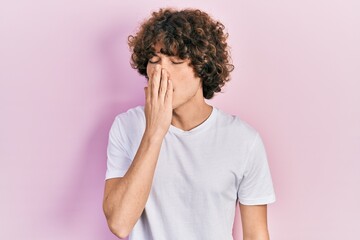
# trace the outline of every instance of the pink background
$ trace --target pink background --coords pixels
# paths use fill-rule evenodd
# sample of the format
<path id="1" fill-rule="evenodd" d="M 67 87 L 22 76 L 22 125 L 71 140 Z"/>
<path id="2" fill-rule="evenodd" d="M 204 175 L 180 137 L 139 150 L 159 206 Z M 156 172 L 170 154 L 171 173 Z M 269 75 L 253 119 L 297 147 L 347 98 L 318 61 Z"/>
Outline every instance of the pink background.
<path id="1" fill-rule="evenodd" d="M 85 239 L 90 240 L 117 239 L 108 230 L 102 210 L 102 202 L 106 162 L 106 149 L 108 132 L 115 115 L 130 108 L 144 103 L 143 87 L 146 81 L 129 66 L 129 54 L 126 39 L 151 12 L 163 6 L 199 7 L 224 23 L 230 35 L 229 42 L 235 67 L 231 82 L 210 103 L 249 122 L 260 132 L 265 142 L 278 201 L 269 206 L 269 226 L 272 240 L 356 239 L 360 225 L 360 171 L 360 5 L 358 0 L 298 1 L 186 1 L 99 1 L 48 1 L 35 1 L 2 1 L 0 11 L 0 101 L 1 119 L 0 132 L 1 186 L 0 223 L 0 239 L 73 240 Z M 237 208 L 234 229 L 234 239 L 241 239 L 239 212 Z"/>

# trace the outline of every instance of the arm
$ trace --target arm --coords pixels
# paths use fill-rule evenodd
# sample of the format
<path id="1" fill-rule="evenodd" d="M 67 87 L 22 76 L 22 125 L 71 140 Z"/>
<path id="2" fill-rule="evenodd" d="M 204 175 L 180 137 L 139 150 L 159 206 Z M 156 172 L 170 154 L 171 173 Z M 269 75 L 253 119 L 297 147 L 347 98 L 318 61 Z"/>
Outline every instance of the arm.
<path id="1" fill-rule="evenodd" d="M 246 240 L 270 240 L 269 236 L 267 224 L 267 205 L 244 205 L 240 203 L 240 209 L 242 225 L 243 233 L 243 239 Z"/>
<path id="2" fill-rule="evenodd" d="M 107 179 L 105 185 L 103 205 L 103 210 L 107 220 L 110 230 L 117 236 L 124 239 L 129 233 L 141 215 L 146 203 L 150 192 L 156 165 L 160 150 L 162 139 L 154 139 L 145 134 L 144 134 L 138 150 L 133 161 L 124 177 L 118 178 Z"/>
<path id="3" fill-rule="evenodd" d="M 168 74 L 157 66 L 149 80 L 148 87 L 144 87 L 146 98 L 145 110 L 146 123 L 146 127 L 140 144 L 136 154 L 128 170 L 124 176 L 119 178 L 107 179 L 105 185 L 103 205 L 103 210 L 106 217 L 109 228 L 117 237 L 124 238 L 129 234 L 140 217 L 145 207 L 150 192 L 155 170 L 163 140 L 170 126 L 172 117 L 172 97 L 173 89 L 171 80 L 168 81 Z"/>

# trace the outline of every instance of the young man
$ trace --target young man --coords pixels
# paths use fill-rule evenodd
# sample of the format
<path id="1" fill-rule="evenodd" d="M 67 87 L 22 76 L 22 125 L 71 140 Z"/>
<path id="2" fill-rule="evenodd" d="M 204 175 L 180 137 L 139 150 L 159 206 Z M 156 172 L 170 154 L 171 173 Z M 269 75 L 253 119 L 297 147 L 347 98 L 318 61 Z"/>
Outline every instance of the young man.
<path id="1" fill-rule="evenodd" d="M 237 116 L 230 115 L 206 103 L 204 99 L 211 99 L 228 80 L 233 67 L 228 61 L 229 57 L 223 25 L 211 19 L 209 15 L 199 10 L 188 10 L 161 9 L 152 14 L 151 18 L 144 22 L 136 36 L 129 36 L 129 44 L 132 50 L 132 66 L 148 79 L 148 85 L 144 88 L 146 100 L 145 106 L 138 106 L 116 116 L 110 131 L 107 156 L 107 167 L 103 209 L 110 229 L 117 237 L 124 238 L 130 234 L 130 240 L 175 240 L 179 239 L 196 240 L 232 240 L 232 230 L 236 206 L 239 201 L 244 235 L 244 240 L 256 239 L 261 240 L 269 239 L 267 224 L 267 204 L 276 201 L 265 150 L 261 137 L 255 129 Z"/>

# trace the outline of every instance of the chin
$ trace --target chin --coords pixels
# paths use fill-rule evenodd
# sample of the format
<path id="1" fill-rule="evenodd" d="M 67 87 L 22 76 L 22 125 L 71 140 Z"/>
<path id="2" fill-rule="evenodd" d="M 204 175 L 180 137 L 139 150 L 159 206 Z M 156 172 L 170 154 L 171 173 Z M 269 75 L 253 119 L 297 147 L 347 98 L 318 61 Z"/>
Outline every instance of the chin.
<path id="1" fill-rule="evenodd" d="M 173 101 L 172 106 L 173 111 L 174 110 L 180 106 L 179 104 Z"/>
<path id="2" fill-rule="evenodd" d="M 181 103 L 177 102 L 173 102 L 172 105 L 173 110 L 177 110 L 175 109 L 182 107 L 180 106 L 184 106 L 186 102 L 179 102 Z"/>

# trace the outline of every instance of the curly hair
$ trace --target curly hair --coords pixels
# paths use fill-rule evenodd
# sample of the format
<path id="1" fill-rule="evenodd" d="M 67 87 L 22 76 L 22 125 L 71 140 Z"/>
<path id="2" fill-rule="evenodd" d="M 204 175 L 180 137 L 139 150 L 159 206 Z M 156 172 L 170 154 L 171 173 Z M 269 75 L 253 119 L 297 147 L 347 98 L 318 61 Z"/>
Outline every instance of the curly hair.
<path id="1" fill-rule="evenodd" d="M 128 43 L 132 53 L 130 62 L 132 67 L 148 79 L 146 70 L 148 62 L 155 54 L 155 50 L 154 46 L 159 42 L 163 45 L 161 52 L 169 56 L 176 56 L 182 59 L 190 59 L 190 64 L 193 68 L 196 76 L 202 80 L 203 96 L 207 99 L 213 98 L 215 92 L 220 92 L 225 83 L 230 80 L 230 72 L 234 70 L 234 65 L 229 63 L 230 57 L 228 47 L 226 42 L 228 34 L 224 32 L 224 25 L 218 21 L 213 20 L 208 14 L 197 9 L 186 9 L 179 11 L 169 8 L 165 8 L 153 13 L 149 19 L 143 22 L 135 36 L 131 35 L 128 38 Z"/>

